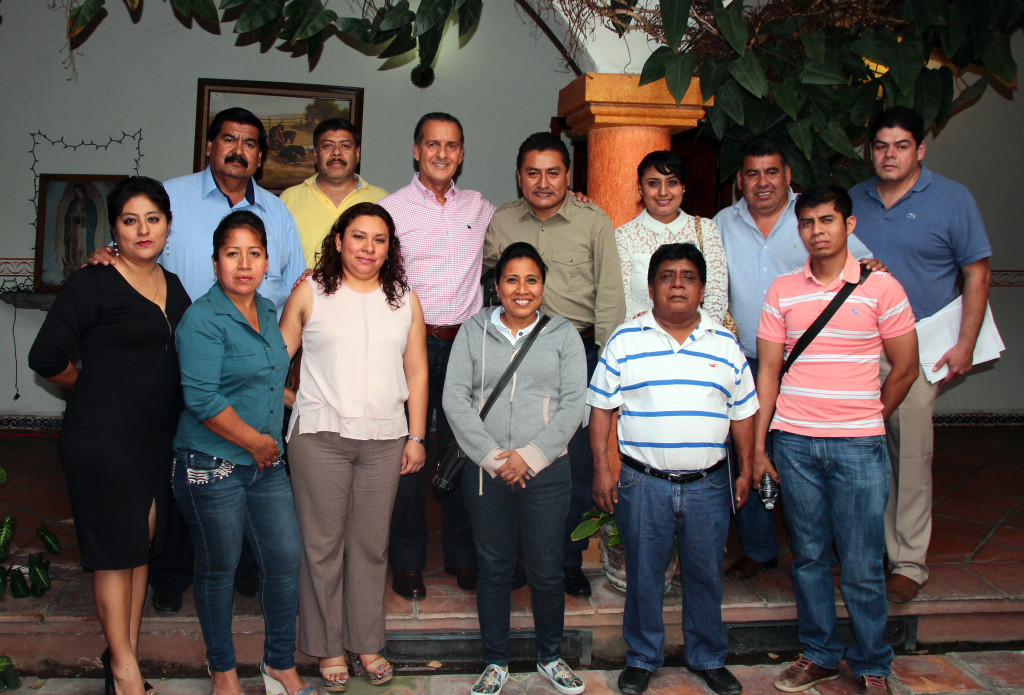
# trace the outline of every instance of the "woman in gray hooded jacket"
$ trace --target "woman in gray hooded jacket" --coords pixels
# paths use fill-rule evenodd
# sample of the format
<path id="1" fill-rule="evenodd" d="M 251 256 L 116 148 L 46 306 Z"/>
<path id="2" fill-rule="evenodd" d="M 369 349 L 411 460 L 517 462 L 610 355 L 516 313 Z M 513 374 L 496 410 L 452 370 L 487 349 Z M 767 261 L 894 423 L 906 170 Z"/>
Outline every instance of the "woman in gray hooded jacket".
<path id="1" fill-rule="evenodd" d="M 485 660 L 489 664 L 471 691 L 479 695 L 496 695 L 507 678 L 511 588 L 516 554 L 516 530 L 521 531 L 526 572 L 530 588 L 536 640 L 538 670 L 564 695 L 582 694 L 585 685 L 559 656 L 564 617 L 563 538 L 572 486 L 566 446 L 583 419 L 587 384 L 584 346 L 574 326 L 562 317 L 550 318 L 484 420 L 478 414 L 497 381 L 540 319 L 546 266 L 534 246 L 522 242 L 509 245 L 494 268 L 501 307 L 486 308 L 463 324 L 453 344 L 444 387 L 443 406 L 458 444 L 478 468 L 465 470 L 461 486 L 472 523 L 479 568 L 477 603 Z"/>

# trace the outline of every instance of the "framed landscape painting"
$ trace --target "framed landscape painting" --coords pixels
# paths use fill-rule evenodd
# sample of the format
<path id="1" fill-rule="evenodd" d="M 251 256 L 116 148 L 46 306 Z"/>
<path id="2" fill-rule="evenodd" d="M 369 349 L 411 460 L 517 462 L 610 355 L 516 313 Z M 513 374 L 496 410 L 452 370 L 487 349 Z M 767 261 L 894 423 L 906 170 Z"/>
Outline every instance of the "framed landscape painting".
<path id="1" fill-rule="evenodd" d="M 263 122 L 268 134 L 268 150 L 255 177 L 261 186 L 276 193 L 301 182 L 315 172 L 312 137 L 315 126 L 322 120 L 332 117 L 348 118 L 361 132 L 363 89 L 335 86 L 211 79 L 201 78 L 198 83 L 194 170 L 200 171 L 207 166 L 206 155 L 207 131 L 213 117 L 222 110 L 233 107 L 242 107 L 252 112 Z"/>
<path id="2" fill-rule="evenodd" d="M 111 235 L 106 212 L 106 196 L 117 182 L 125 178 L 128 174 L 114 175 L 88 174 L 40 174 L 38 181 L 37 235 L 35 253 L 34 289 L 38 292 L 55 292 L 63 285 L 67 278 L 85 263 L 92 251 L 111 244 Z"/>

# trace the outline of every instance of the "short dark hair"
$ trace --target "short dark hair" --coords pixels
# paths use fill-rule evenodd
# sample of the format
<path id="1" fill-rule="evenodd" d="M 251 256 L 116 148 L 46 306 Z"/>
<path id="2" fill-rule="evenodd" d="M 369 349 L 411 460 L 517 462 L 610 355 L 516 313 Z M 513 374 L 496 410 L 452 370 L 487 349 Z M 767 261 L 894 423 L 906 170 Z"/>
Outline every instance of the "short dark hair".
<path id="1" fill-rule="evenodd" d="M 685 184 L 687 173 L 685 165 L 681 157 L 670 151 L 662 150 L 649 153 L 642 159 L 637 168 L 638 181 L 642 181 L 645 172 L 652 168 L 664 175 L 672 175 L 679 179 L 680 183 Z"/>
<path id="2" fill-rule="evenodd" d="M 235 229 L 242 228 L 248 228 L 257 233 L 263 248 L 267 249 L 267 234 L 263 220 L 253 212 L 246 210 L 239 210 L 230 213 L 222 219 L 213 233 L 213 258 L 216 259 L 217 255 L 226 243 L 229 233 Z"/>
<path id="3" fill-rule="evenodd" d="M 837 185 L 830 184 L 815 186 L 800 194 L 797 198 L 795 205 L 795 213 L 798 220 L 803 211 L 812 208 L 831 203 L 836 211 L 842 215 L 844 222 L 852 213 L 852 201 L 846 189 Z"/>
<path id="4" fill-rule="evenodd" d="M 463 128 L 459 120 L 452 115 L 444 112 L 432 112 L 426 114 L 420 118 L 415 127 L 414 132 L 414 144 L 421 144 L 423 137 L 423 132 L 426 122 L 431 121 L 435 121 L 451 123 L 457 126 L 459 130 L 460 145 L 464 147 L 464 133 Z"/>
<path id="5" fill-rule="evenodd" d="M 884 111 L 872 121 L 869 131 L 869 143 L 874 142 L 879 130 L 886 128 L 901 128 L 909 132 L 918 146 L 922 143 L 924 135 L 924 120 L 915 110 L 905 107 L 897 106 Z"/>
<path id="6" fill-rule="evenodd" d="M 107 197 L 107 207 L 108 219 L 111 229 L 115 228 L 117 220 L 129 200 L 139 196 L 143 196 L 149 199 L 166 218 L 168 225 L 171 221 L 171 209 L 169 197 L 161 183 L 154 179 L 142 176 L 136 176 L 121 180 L 112 188 Z"/>
<path id="7" fill-rule="evenodd" d="M 542 282 L 546 282 L 547 267 L 540 254 L 534 246 L 526 242 L 514 242 L 503 250 L 496 264 L 494 271 L 495 284 L 498 285 L 503 272 L 507 264 L 512 260 L 522 258 L 526 258 L 534 261 L 540 270 Z"/>
<path id="8" fill-rule="evenodd" d="M 688 243 L 671 243 L 660 246 L 651 257 L 648 269 L 648 285 L 653 287 L 656 276 L 661 264 L 666 261 L 681 260 L 690 260 L 697 268 L 700 281 L 702 286 L 706 285 L 706 262 L 699 248 L 693 244 Z"/>
<path id="9" fill-rule="evenodd" d="M 266 130 L 261 120 L 251 112 L 241 107 L 231 107 L 216 114 L 207 131 L 207 141 L 212 143 L 222 131 L 224 123 L 229 122 L 255 127 L 258 131 L 258 141 L 261 154 L 265 155 L 268 148 L 268 142 Z"/>
<path id="10" fill-rule="evenodd" d="M 561 138 L 549 132 L 536 132 L 527 137 L 520 146 L 518 152 L 516 166 L 517 171 L 521 169 L 527 153 L 535 151 L 544 151 L 553 150 L 559 153 L 567 170 L 570 169 L 570 158 L 568 150 Z"/>
<path id="11" fill-rule="evenodd" d="M 350 133 L 357 148 L 360 148 L 360 135 L 355 125 L 347 119 L 339 117 L 332 117 L 319 122 L 315 128 L 313 134 L 313 146 L 317 148 L 319 140 L 324 133 L 334 130 L 342 130 Z"/>
<path id="12" fill-rule="evenodd" d="M 739 149 L 738 160 L 738 171 L 742 172 L 744 162 L 747 157 L 764 157 L 778 155 L 784 167 L 788 167 L 788 159 L 785 146 L 779 140 L 767 135 L 759 135 L 744 142 Z"/>

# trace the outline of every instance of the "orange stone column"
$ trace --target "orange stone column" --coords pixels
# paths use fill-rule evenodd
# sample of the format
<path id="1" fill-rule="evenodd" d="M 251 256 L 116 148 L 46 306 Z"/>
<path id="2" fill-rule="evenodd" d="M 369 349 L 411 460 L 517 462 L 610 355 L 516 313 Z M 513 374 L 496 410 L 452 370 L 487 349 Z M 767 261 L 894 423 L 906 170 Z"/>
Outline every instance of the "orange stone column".
<path id="1" fill-rule="evenodd" d="M 670 149 L 672 135 L 695 127 L 705 111 L 698 80 L 694 79 L 681 103 L 677 104 L 663 80 L 640 87 L 638 75 L 585 73 L 559 92 L 558 115 L 565 119 L 574 133 L 586 133 L 588 144 L 587 194 L 607 212 L 616 228 L 638 215 L 640 208 L 636 169 L 643 157 L 653 151 Z M 613 475 L 617 478 L 620 466 L 614 419 L 609 441 L 609 458 Z"/>
<path id="2" fill-rule="evenodd" d="M 558 115 L 564 118 L 575 134 L 586 133 L 588 140 L 588 165 L 587 192 L 608 214 L 616 227 L 635 217 L 640 209 L 636 172 L 640 160 L 651 151 L 669 149 L 672 135 L 695 127 L 705 111 L 697 79 L 693 81 L 681 104 L 676 104 L 664 80 L 639 87 L 639 75 L 585 73 L 559 92 Z"/>

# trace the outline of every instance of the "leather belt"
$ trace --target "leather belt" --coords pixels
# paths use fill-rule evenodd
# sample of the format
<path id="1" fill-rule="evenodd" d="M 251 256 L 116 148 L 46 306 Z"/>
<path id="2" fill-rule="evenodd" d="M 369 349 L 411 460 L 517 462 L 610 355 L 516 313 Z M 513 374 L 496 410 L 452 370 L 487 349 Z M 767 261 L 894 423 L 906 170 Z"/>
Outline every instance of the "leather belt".
<path id="1" fill-rule="evenodd" d="M 454 340 L 460 328 L 460 325 L 428 325 L 426 327 L 427 336 L 444 341 L 449 341 Z"/>
<path id="2" fill-rule="evenodd" d="M 629 468 L 653 477 L 664 479 L 677 484 L 684 484 L 700 480 L 710 475 L 727 464 L 727 456 L 711 467 L 699 471 L 687 472 L 674 472 L 659 470 L 619 452 L 622 463 Z"/>
<path id="3" fill-rule="evenodd" d="M 588 338 L 594 338 L 595 334 L 594 328 L 593 326 L 589 326 L 578 330 L 580 337 L 585 339 Z"/>

